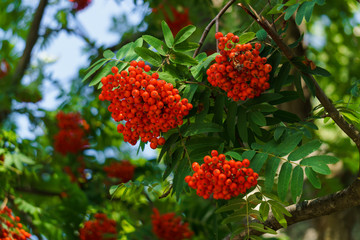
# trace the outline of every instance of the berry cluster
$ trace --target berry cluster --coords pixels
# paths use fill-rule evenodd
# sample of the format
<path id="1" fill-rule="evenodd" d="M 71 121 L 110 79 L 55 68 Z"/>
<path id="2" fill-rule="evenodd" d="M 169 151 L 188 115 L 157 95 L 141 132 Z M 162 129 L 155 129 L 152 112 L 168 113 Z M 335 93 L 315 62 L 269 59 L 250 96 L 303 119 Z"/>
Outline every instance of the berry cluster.
<path id="1" fill-rule="evenodd" d="M 30 238 L 31 234 L 27 232 L 23 229 L 23 225 L 19 222 L 20 218 L 16 216 L 13 216 L 12 211 L 11 209 L 6 206 L 1 210 L 0 211 L 0 239 L 3 240 L 25 240 Z"/>
<path id="2" fill-rule="evenodd" d="M 79 11 L 87 7 L 91 2 L 91 0 L 68 0 L 73 3 L 73 9 L 77 11 Z"/>
<path id="3" fill-rule="evenodd" d="M 193 232 L 188 229 L 188 223 L 182 223 L 180 217 L 175 217 L 175 213 L 168 213 L 161 215 L 160 214 L 158 210 L 159 209 L 153 208 L 153 214 L 151 217 L 153 227 L 153 231 L 158 238 L 162 240 L 180 240 L 190 238 L 193 234 Z"/>
<path id="4" fill-rule="evenodd" d="M 181 99 L 178 89 L 174 88 L 171 83 L 167 83 L 163 80 L 158 80 L 160 74 L 156 73 L 148 74 L 151 69 L 144 61 L 132 61 L 128 70 L 124 70 L 119 73 L 117 67 L 113 67 L 112 71 L 114 75 L 110 74 L 102 79 L 102 92 L 99 96 L 99 100 L 108 100 L 112 102 L 107 109 L 112 113 L 112 118 L 116 121 L 126 121 L 125 125 L 121 124 L 117 125 L 117 131 L 124 134 L 124 141 L 134 145 L 140 137 L 142 142 L 151 142 L 150 147 L 154 149 L 159 145 L 163 145 L 166 140 L 162 137 L 159 138 L 161 132 L 165 132 L 182 124 L 184 115 L 185 117 L 193 107 L 186 98 Z"/>
<path id="5" fill-rule="evenodd" d="M 192 165 L 192 169 L 196 172 L 191 176 L 186 176 L 185 180 L 192 189 L 197 189 L 197 195 L 201 196 L 205 199 L 208 199 L 213 192 L 213 199 L 224 199 L 228 200 L 241 194 L 245 194 L 247 189 L 257 185 L 258 174 L 253 171 L 253 169 L 249 168 L 250 162 L 247 158 L 242 160 L 244 161 L 226 160 L 224 154 L 218 154 L 217 150 L 212 150 L 211 156 L 204 156 L 204 163 L 200 165 L 196 161 Z"/>
<path id="6" fill-rule="evenodd" d="M 271 64 L 266 64 L 267 58 L 259 56 L 259 51 L 261 48 L 261 43 L 255 43 L 253 47 L 250 43 L 244 44 L 237 44 L 240 38 L 232 33 L 228 33 L 225 37 L 221 32 L 215 33 L 215 38 L 219 40 L 218 47 L 221 51 L 215 58 L 216 63 L 212 64 L 206 73 L 208 75 L 207 79 L 213 86 L 217 86 L 227 92 L 228 97 L 233 99 L 235 101 L 250 99 L 258 96 L 264 91 L 270 87 L 268 82 L 269 78 L 269 72 L 271 72 L 272 68 Z"/>
<path id="7" fill-rule="evenodd" d="M 116 240 L 117 238 L 116 222 L 114 220 L 108 219 L 106 215 L 102 213 L 98 213 L 94 215 L 95 219 L 96 220 L 91 220 L 84 223 L 84 227 L 80 229 L 80 239 L 83 240 Z"/>
<path id="8" fill-rule="evenodd" d="M 54 147 L 56 151 L 64 155 L 68 153 L 73 153 L 75 154 L 83 150 L 88 147 L 89 143 L 85 138 L 85 131 L 89 129 L 89 126 L 85 120 L 81 119 L 80 114 L 76 113 L 70 113 L 66 114 L 60 111 L 56 116 L 60 130 L 54 137 L 55 141 Z"/>
<path id="9" fill-rule="evenodd" d="M 128 161 L 126 160 L 124 160 L 120 162 L 114 162 L 109 165 L 104 167 L 104 170 L 109 178 L 115 178 L 120 179 L 121 184 L 122 183 L 125 183 L 132 179 L 134 175 L 135 167 L 135 166 Z"/>

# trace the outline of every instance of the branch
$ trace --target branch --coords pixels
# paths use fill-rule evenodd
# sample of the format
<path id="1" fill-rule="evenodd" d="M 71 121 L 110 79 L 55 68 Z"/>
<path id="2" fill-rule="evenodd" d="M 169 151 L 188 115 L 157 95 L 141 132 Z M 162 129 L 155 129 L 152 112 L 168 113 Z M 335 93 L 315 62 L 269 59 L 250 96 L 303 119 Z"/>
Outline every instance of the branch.
<path id="1" fill-rule="evenodd" d="M 287 225 L 289 226 L 299 222 L 330 214 L 350 208 L 355 207 L 360 205 L 360 179 L 356 179 L 350 186 L 345 189 L 335 193 L 322 197 L 306 201 L 296 204 L 291 205 L 285 208 L 292 214 L 292 217 L 285 217 L 287 221 Z M 268 219 L 265 221 L 264 225 L 276 231 L 282 228 L 282 227 L 275 218 L 273 214 L 269 213 Z M 243 239 L 247 235 L 246 231 L 232 238 L 234 240 L 238 240 Z M 262 235 L 263 232 L 252 230 L 254 229 L 250 230 L 250 235 Z M 225 239 L 231 239 L 228 235 Z"/>
<path id="2" fill-rule="evenodd" d="M 13 79 L 12 86 L 14 86 L 18 85 L 23 77 L 28 66 L 31 58 L 31 52 L 39 37 L 39 29 L 46 5 L 48 4 L 48 0 L 40 0 L 40 2 L 36 11 L 33 18 L 26 41 L 25 50 L 24 48 L 23 54 L 20 59 L 14 73 Z"/>
<path id="3" fill-rule="evenodd" d="M 348 135 L 356 145 L 360 153 L 360 133 L 355 126 L 347 122 L 344 118 L 332 103 L 332 102 L 327 96 L 312 75 L 308 73 L 302 71 L 299 69 L 297 69 L 302 72 L 302 74 L 307 76 L 313 83 L 316 89 L 316 96 L 317 98 L 334 121 L 342 130 L 346 134 Z M 256 21 L 269 35 L 274 41 L 287 59 L 293 64 L 292 60 L 295 56 L 293 52 L 284 42 L 278 34 L 272 27 L 270 23 L 263 17 L 259 16 L 253 9 L 254 14 L 242 4 L 241 3 L 237 4 L 249 15 L 256 20 Z M 360 178 L 360 170 L 358 175 Z"/>
<path id="4" fill-rule="evenodd" d="M 193 58 L 195 58 L 199 52 L 203 44 L 203 43 L 211 28 L 214 24 L 226 11 L 236 0 L 230 0 L 219 12 L 215 17 L 207 26 L 204 31 L 199 41 L 199 46 L 195 51 L 193 55 Z"/>

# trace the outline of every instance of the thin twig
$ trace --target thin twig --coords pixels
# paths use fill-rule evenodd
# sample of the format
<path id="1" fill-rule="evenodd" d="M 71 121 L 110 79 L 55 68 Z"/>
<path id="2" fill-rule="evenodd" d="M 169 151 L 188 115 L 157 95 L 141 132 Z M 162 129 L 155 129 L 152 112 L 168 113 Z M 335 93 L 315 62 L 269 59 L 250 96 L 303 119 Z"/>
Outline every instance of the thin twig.
<path id="1" fill-rule="evenodd" d="M 199 42 L 199 46 L 195 51 L 193 55 L 193 58 L 195 58 L 199 52 L 203 44 L 205 39 L 209 32 L 211 28 L 214 24 L 226 11 L 236 0 L 230 0 L 219 12 L 213 20 L 208 24 L 203 33 L 201 37 Z"/>

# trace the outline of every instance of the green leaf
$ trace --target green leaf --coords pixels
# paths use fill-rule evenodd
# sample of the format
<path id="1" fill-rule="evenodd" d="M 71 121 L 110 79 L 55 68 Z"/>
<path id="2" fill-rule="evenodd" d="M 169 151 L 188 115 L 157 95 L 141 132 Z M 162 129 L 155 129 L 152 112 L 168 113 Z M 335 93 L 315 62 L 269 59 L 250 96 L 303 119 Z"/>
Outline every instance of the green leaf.
<path id="1" fill-rule="evenodd" d="M 295 133 L 287 135 L 286 137 L 277 147 L 278 154 L 277 155 L 282 157 L 288 154 L 295 149 L 295 147 L 299 144 L 302 139 L 302 135 L 303 136 L 301 132 L 295 132 Z"/>
<path id="2" fill-rule="evenodd" d="M 114 53 L 110 50 L 105 50 L 103 54 L 104 57 L 108 59 L 112 59 L 115 55 L 115 53 Z"/>
<path id="3" fill-rule="evenodd" d="M 234 143 L 235 143 L 235 127 L 236 125 L 235 120 L 237 113 L 237 104 L 234 102 L 230 102 L 228 107 L 228 111 L 226 123 L 227 123 L 226 126 L 227 132 L 231 141 Z"/>
<path id="4" fill-rule="evenodd" d="M 276 234 L 278 233 L 274 230 L 270 228 L 263 225 L 263 224 L 253 222 L 249 224 L 249 226 L 250 228 L 264 233 Z"/>
<path id="5" fill-rule="evenodd" d="M 239 40 L 238 44 L 242 44 L 246 43 L 250 41 L 254 38 L 255 38 L 256 34 L 253 32 L 248 32 L 244 33 L 239 36 Z"/>
<path id="6" fill-rule="evenodd" d="M 217 95 L 219 96 L 216 96 L 214 108 L 214 113 L 213 122 L 217 123 L 218 124 L 222 125 L 223 120 L 223 116 L 225 101 L 225 96 L 221 95 Z"/>
<path id="7" fill-rule="evenodd" d="M 310 182 L 315 188 L 320 189 L 321 187 L 321 183 L 316 174 L 310 167 L 306 167 L 305 169 L 305 173 L 308 178 Z"/>
<path id="8" fill-rule="evenodd" d="M 263 114 L 259 112 L 250 112 L 249 115 L 250 119 L 256 124 L 259 126 L 265 126 L 266 124 L 266 120 Z"/>
<path id="9" fill-rule="evenodd" d="M 128 43 L 119 49 L 116 54 L 116 58 L 119 60 L 120 60 L 125 57 L 129 50 L 129 48 L 130 50 L 133 44 L 131 41 L 130 43 Z"/>
<path id="10" fill-rule="evenodd" d="M 124 60 L 126 61 L 130 61 L 138 57 L 138 54 L 133 50 L 138 47 L 142 47 L 143 43 L 143 38 L 138 38 L 131 46 L 131 47 L 127 53 L 127 54 Z"/>
<path id="11" fill-rule="evenodd" d="M 191 136 L 204 133 L 217 132 L 222 132 L 222 127 L 217 124 L 213 123 L 194 123 L 196 124 L 191 124 L 187 130 L 183 135 L 184 137 Z"/>
<path id="12" fill-rule="evenodd" d="M 247 121 L 247 117 L 246 110 L 242 107 L 240 106 L 238 110 L 238 119 L 237 126 L 238 132 L 240 137 L 243 142 L 248 142 L 248 136 Z"/>
<path id="13" fill-rule="evenodd" d="M 312 74 L 326 77 L 330 77 L 331 75 L 332 74 L 325 69 L 317 66 L 314 70 L 311 70 L 311 72 Z"/>
<path id="14" fill-rule="evenodd" d="M 320 155 L 318 156 L 314 156 L 303 159 L 300 163 L 301 165 L 308 166 L 312 166 L 312 164 L 334 164 L 338 162 L 339 161 L 337 157 L 326 155 Z"/>
<path id="15" fill-rule="evenodd" d="M 264 153 L 257 153 L 253 159 L 252 159 L 250 163 L 250 167 L 255 171 L 253 172 L 259 173 L 262 168 L 268 157 L 268 154 Z"/>
<path id="16" fill-rule="evenodd" d="M 262 202 L 260 206 L 259 211 L 262 217 L 263 221 L 266 221 L 269 213 L 270 208 L 268 203 L 265 201 L 263 202 Z"/>
<path id="17" fill-rule="evenodd" d="M 134 50 L 138 55 L 148 62 L 154 66 L 158 67 L 161 65 L 162 61 L 162 57 L 157 53 L 152 51 L 147 48 L 143 47 L 136 47 Z"/>
<path id="18" fill-rule="evenodd" d="M 224 154 L 228 156 L 229 156 L 234 159 L 242 161 L 243 160 L 242 156 L 238 153 L 233 151 L 229 151 Z"/>
<path id="19" fill-rule="evenodd" d="M 187 84 L 184 90 L 184 92 L 183 97 L 188 99 L 189 102 L 191 102 L 193 97 L 195 93 L 198 88 L 199 85 L 197 84 Z"/>
<path id="20" fill-rule="evenodd" d="M 238 201 L 231 203 L 225 205 L 219 208 L 215 211 L 215 213 L 219 213 L 228 211 L 232 211 L 232 210 L 236 211 L 240 209 L 244 206 L 246 205 L 246 201 L 243 199 L 239 199 Z"/>
<path id="21" fill-rule="evenodd" d="M 160 54 L 164 56 L 166 55 L 169 50 L 165 43 L 157 38 L 150 35 L 144 35 L 143 38 L 149 45 L 155 48 L 158 52 Z"/>
<path id="22" fill-rule="evenodd" d="M 296 15 L 295 20 L 296 24 L 299 25 L 300 25 L 304 17 L 305 17 L 306 21 L 309 21 L 312 13 L 315 2 L 304 2 L 299 8 Z"/>
<path id="23" fill-rule="evenodd" d="M 280 224 L 282 227 L 287 228 L 287 222 L 282 212 L 281 213 L 281 209 L 276 205 L 272 205 L 271 208 L 273 214 L 275 218 Z"/>
<path id="24" fill-rule="evenodd" d="M 303 79 L 309 89 L 310 92 L 312 96 L 316 96 L 316 93 L 315 86 L 312 80 L 307 74 L 301 73 Z"/>
<path id="25" fill-rule="evenodd" d="M 178 52 L 185 52 L 192 51 L 198 48 L 199 46 L 199 44 L 198 43 L 190 42 L 183 42 L 179 44 L 177 44 L 174 46 L 174 50 Z M 197 58 L 199 56 L 198 54 Z"/>
<path id="26" fill-rule="evenodd" d="M 108 60 L 105 59 L 103 58 L 96 61 L 96 62 L 92 64 L 92 65 L 88 68 L 85 70 L 88 71 L 94 67 L 96 66 L 94 65 L 97 65 L 101 63 L 103 63 Z"/>
<path id="27" fill-rule="evenodd" d="M 109 190 L 109 193 L 112 197 L 113 193 L 114 195 L 115 193 L 119 188 L 120 187 L 124 184 L 118 184 L 120 185 L 115 185 L 111 186 Z"/>
<path id="28" fill-rule="evenodd" d="M 313 140 L 301 146 L 293 152 L 288 156 L 288 160 L 293 161 L 295 161 L 305 157 L 311 153 L 319 149 L 322 143 L 318 140 Z"/>
<path id="29" fill-rule="evenodd" d="M 183 65 L 188 66 L 193 66 L 198 64 L 198 62 L 193 58 L 188 55 L 187 55 L 183 53 L 178 52 L 174 52 L 170 54 L 170 61 L 174 62 L 174 63 Z"/>
<path id="30" fill-rule="evenodd" d="M 256 32 L 256 36 L 259 41 L 263 41 L 265 40 L 267 36 L 267 32 L 263 29 L 260 29 L 260 30 Z"/>
<path id="31" fill-rule="evenodd" d="M 159 78 L 164 80 L 169 83 L 173 84 L 175 87 L 176 83 L 176 77 L 175 77 L 168 72 L 158 72 L 159 76 Z"/>
<path id="32" fill-rule="evenodd" d="M 273 186 L 274 180 L 280 161 L 280 159 L 276 157 L 273 157 L 268 160 L 265 172 L 265 176 L 264 189 L 266 192 L 271 192 Z"/>
<path id="33" fill-rule="evenodd" d="M 278 183 L 278 195 L 280 199 L 280 200 L 285 201 L 288 190 L 290 180 L 291 176 L 292 168 L 292 164 L 288 162 L 285 162 L 282 166 L 279 174 Z"/>
<path id="34" fill-rule="evenodd" d="M 291 193 L 293 202 L 296 203 L 297 201 L 297 197 L 301 195 L 303 187 L 304 175 L 303 169 L 299 165 L 295 167 L 292 174 L 291 185 Z"/>
<path id="35" fill-rule="evenodd" d="M 166 44 L 169 48 L 172 48 L 174 44 L 174 38 L 172 33 L 169 27 L 165 21 L 163 19 L 162 24 L 162 29 L 164 37 Z"/>
<path id="36" fill-rule="evenodd" d="M 299 6 L 300 4 L 298 3 L 296 4 L 291 6 L 286 9 L 284 19 L 286 21 L 291 17 Z"/>
<path id="37" fill-rule="evenodd" d="M 278 141 L 283 134 L 286 128 L 282 126 L 278 127 L 277 127 L 274 132 L 274 140 L 277 141 Z"/>
<path id="38" fill-rule="evenodd" d="M 97 61 L 97 65 L 93 66 L 93 67 L 85 76 L 82 81 L 83 82 L 85 81 L 91 76 L 99 69 L 103 66 L 104 62 L 108 60 L 104 59 L 101 59 L 101 61 Z"/>
<path id="39" fill-rule="evenodd" d="M 298 122 L 301 120 L 297 115 L 286 111 L 280 110 L 273 112 L 274 117 L 277 118 L 282 121 L 285 122 L 291 123 Z"/>
<path id="40" fill-rule="evenodd" d="M 101 81 L 102 77 L 106 77 L 110 72 L 111 74 L 111 68 L 116 65 L 116 62 L 114 61 L 112 61 L 108 63 L 101 69 L 101 71 L 97 73 L 97 74 L 92 80 L 89 84 L 89 86 L 93 86 L 97 84 Z"/>
<path id="41" fill-rule="evenodd" d="M 179 165 L 176 170 L 174 175 L 173 184 L 173 189 L 176 195 L 176 199 L 178 200 L 179 199 L 181 194 L 182 194 L 185 183 L 184 178 L 188 175 L 189 175 L 191 171 L 187 159 L 182 159 L 179 161 Z"/>
<path id="42" fill-rule="evenodd" d="M 174 44 L 178 44 L 184 41 L 190 37 L 196 29 L 196 27 L 192 25 L 188 25 L 180 30 L 177 34 L 174 40 Z"/>
<path id="43" fill-rule="evenodd" d="M 170 149 L 171 145 L 175 143 L 179 137 L 179 134 L 177 133 L 173 133 L 166 141 L 164 145 L 163 145 L 158 158 L 157 162 L 159 163 L 161 160 L 164 154 Z"/>
<path id="44" fill-rule="evenodd" d="M 243 160 L 244 159 L 248 159 L 250 162 L 254 156 L 255 156 L 256 152 L 252 150 L 248 151 L 245 151 L 242 155 Z"/>
<path id="45" fill-rule="evenodd" d="M 296 90 L 296 91 L 303 102 L 305 102 L 305 96 L 303 90 L 300 74 L 297 71 L 294 75 L 295 79 L 294 78 L 294 83 Z"/>
<path id="46" fill-rule="evenodd" d="M 274 86 L 275 93 L 280 91 L 283 84 L 286 80 L 288 77 L 291 67 L 290 63 L 289 62 L 285 62 L 282 66 L 277 76 L 274 81 L 275 81 Z"/>

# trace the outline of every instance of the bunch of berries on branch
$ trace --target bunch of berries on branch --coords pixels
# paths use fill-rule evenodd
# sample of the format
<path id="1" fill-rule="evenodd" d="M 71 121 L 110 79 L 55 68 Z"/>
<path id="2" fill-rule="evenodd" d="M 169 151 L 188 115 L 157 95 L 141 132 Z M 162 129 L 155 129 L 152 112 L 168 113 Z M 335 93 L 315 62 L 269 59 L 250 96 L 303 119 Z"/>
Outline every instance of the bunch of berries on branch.
<path id="1" fill-rule="evenodd" d="M 0 239 L 3 240 L 23 240 L 30 239 L 31 235 L 30 233 L 26 232 L 23 228 L 22 224 L 19 222 L 20 218 L 12 214 L 12 210 L 6 206 L 1 210 L 0 211 Z"/>
<path id="2" fill-rule="evenodd" d="M 228 33 L 225 37 L 221 32 L 215 33 L 215 38 L 219 40 L 218 47 L 221 53 L 215 57 L 216 63 L 212 64 L 206 72 L 208 76 L 207 78 L 211 85 L 219 87 L 227 92 L 227 96 L 235 101 L 250 99 L 258 96 L 270 87 L 268 82 L 269 78 L 269 72 L 271 72 L 272 68 L 271 64 L 266 64 L 267 58 L 259 56 L 261 45 L 260 43 L 255 43 L 253 47 L 250 43 L 244 44 L 237 44 L 240 38 L 232 33 Z"/>
<path id="3" fill-rule="evenodd" d="M 77 11 L 79 11 L 87 7 L 91 2 L 91 0 L 68 0 L 73 3 L 73 9 Z"/>
<path id="4" fill-rule="evenodd" d="M 228 200 L 241 194 L 245 194 L 248 189 L 257 185 L 258 174 L 253 171 L 253 169 L 249 168 L 250 162 L 248 159 L 243 159 L 243 161 L 227 160 L 224 154 L 218 154 L 217 150 L 212 150 L 211 156 L 204 156 L 204 163 L 200 165 L 197 161 L 192 164 L 192 169 L 196 172 L 191 176 L 186 176 L 185 180 L 192 189 L 197 189 L 197 195 L 201 196 L 205 199 L 208 199 L 212 193 L 214 199 L 224 199 Z"/>
<path id="5" fill-rule="evenodd" d="M 142 61 L 132 61 L 128 70 L 124 70 L 119 73 L 117 67 L 112 67 L 112 74 L 102 78 L 102 91 L 98 98 L 101 100 L 107 100 L 112 102 L 107 109 L 112 113 L 112 117 L 116 122 L 125 121 L 125 125 L 120 123 L 117 127 L 118 132 L 123 134 L 125 142 L 135 145 L 140 137 L 142 142 L 151 142 L 150 147 L 154 149 L 159 145 L 165 144 L 165 139 L 159 136 L 161 132 L 166 132 L 171 129 L 183 124 L 183 117 L 187 115 L 193 106 L 186 98 L 181 99 L 178 89 L 174 88 L 172 84 L 163 80 L 159 80 L 159 74 L 155 72 L 151 74 L 147 73 L 152 69 Z"/>
<path id="6" fill-rule="evenodd" d="M 54 137 L 55 141 L 54 147 L 56 151 L 64 155 L 71 153 L 75 154 L 85 149 L 89 146 L 88 140 L 85 137 L 85 131 L 89 129 L 89 126 L 86 121 L 82 119 L 79 113 L 65 113 L 60 111 L 56 116 L 58 122 L 58 126 L 60 130 Z"/>
<path id="7" fill-rule="evenodd" d="M 158 210 L 159 209 L 153 208 L 153 214 L 151 217 L 153 227 L 153 231 L 158 238 L 162 240 L 181 240 L 190 238 L 193 234 L 193 232 L 188 229 L 188 223 L 184 223 L 181 221 L 181 217 L 177 217 L 176 218 L 175 213 L 168 213 L 161 215 L 160 214 Z"/>
<path id="8" fill-rule="evenodd" d="M 125 183 L 132 179 L 134 175 L 135 167 L 135 166 L 128 161 L 126 160 L 124 160 L 120 162 L 112 162 L 109 166 L 105 166 L 104 169 L 104 170 L 109 178 L 116 178 L 120 180 L 120 183 Z"/>
<path id="9" fill-rule="evenodd" d="M 98 213 L 94 215 L 95 219 L 96 220 L 91 220 L 84 223 L 84 227 L 80 229 L 80 239 L 83 240 L 116 240 L 117 238 L 116 222 L 114 220 L 108 219 L 106 215 L 102 213 Z"/>

